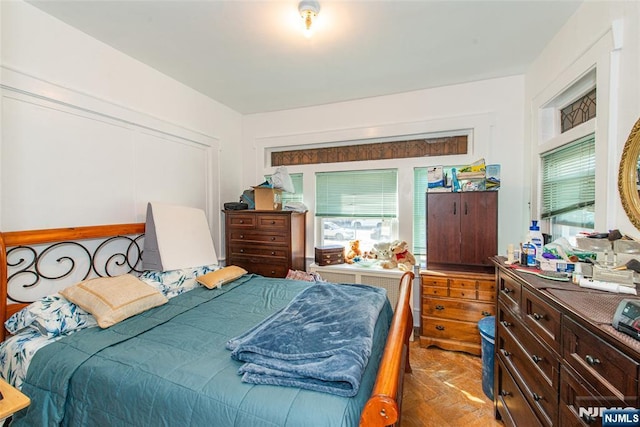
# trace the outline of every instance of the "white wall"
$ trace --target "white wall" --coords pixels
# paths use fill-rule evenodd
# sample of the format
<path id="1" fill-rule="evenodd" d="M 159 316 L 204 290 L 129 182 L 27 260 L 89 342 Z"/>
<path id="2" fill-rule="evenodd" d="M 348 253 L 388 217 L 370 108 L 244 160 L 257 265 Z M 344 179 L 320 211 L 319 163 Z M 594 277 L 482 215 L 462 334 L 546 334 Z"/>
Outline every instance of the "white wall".
<path id="1" fill-rule="evenodd" d="M 603 231 L 617 228 L 626 234 L 638 237 L 639 233 L 628 219 L 621 203 L 617 188 L 617 173 L 622 150 L 629 132 L 640 115 L 640 35 L 638 28 L 640 21 L 640 2 L 585 2 L 544 50 L 526 73 L 526 110 L 532 112 L 526 116 L 525 149 L 525 158 L 536 159 L 538 153 L 544 146 L 544 139 L 539 136 L 539 125 L 536 119 L 538 106 L 552 98 L 581 76 L 590 67 L 597 67 L 598 111 L 595 125 L 597 162 L 596 167 L 596 229 Z M 528 169 L 526 173 L 534 184 L 524 190 L 530 190 L 535 213 L 537 202 L 537 178 L 534 162 L 524 162 Z"/>
<path id="2" fill-rule="evenodd" d="M 144 207 L 148 198 L 168 202 L 181 202 L 203 207 L 208 212 L 218 252 L 221 247 L 220 203 L 237 197 L 236 191 L 226 183 L 240 180 L 240 164 L 221 160 L 239 157 L 241 130 L 240 114 L 127 56 L 21 1 L 0 2 L 1 28 L 1 75 L 3 87 L 2 180 L 0 188 L 0 230 L 94 224 L 96 220 L 107 222 L 135 222 L 144 220 Z M 47 145 L 46 134 L 76 138 L 71 145 L 82 146 L 82 132 L 75 132 L 76 127 L 92 129 L 91 121 L 96 122 L 97 138 L 120 135 L 119 141 L 88 141 L 96 145 L 85 153 L 86 159 L 71 149 L 64 158 L 56 145 L 65 143 L 52 138 Z M 161 148 L 150 159 L 166 162 L 157 166 L 176 168 L 169 175 L 174 181 L 147 182 L 148 173 L 160 173 L 143 157 L 156 148 Z M 105 163 L 117 169 L 110 172 L 120 184 L 98 185 L 87 176 L 93 161 L 99 170 Z M 78 168 L 72 191 L 57 189 L 50 181 L 60 179 L 57 169 Z M 19 125 L 8 126 L 10 118 L 47 124 L 40 132 L 21 133 Z M 107 214 L 85 202 L 92 191 L 99 193 L 87 199 L 96 203 L 102 195 L 116 203 Z M 55 205 L 86 209 L 79 217 L 88 223 L 70 225 L 70 211 L 56 212 Z M 30 192 L 17 196 L 12 186 L 23 177 L 29 181 Z M 180 174 L 194 163 L 203 171 L 194 184 L 190 173 Z M 53 166 L 40 151 L 48 146 L 52 150 L 47 155 L 59 164 Z M 16 216 L 14 209 L 17 205 L 29 207 Z M 21 149 L 17 141 L 30 142 L 31 146 Z M 25 164 L 15 167 L 14 157 Z M 49 194 L 38 194 L 40 185 Z M 126 151 L 117 155 L 115 145 Z M 39 160 L 30 164 L 30 154 Z"/>
<path id="3" fill-rule="evenodd" d="M 289 173 L 304 172 L 304 201 L 310 209 L 307 224 L 307 256 L 313 255 L 314 175 L 315 171 L 364 169 L 392 167 L 399 169 L 400 217 L 399 238 L 412 242 L 413 184 L 413 167 L 466 164 L 483 157 L 489 163 L 502 164 L 502 184 L 499 197 L 499 250 L 506 253 L 507 244 L 519 242 L 525 232 L 524 221 L 528 198 L 521 190 L 523 186 L 523 132 L 524 76 L 515 76 L 401 94 L 278 112 L 250 115 L 243 117 L 243 141 L 245 164 L 242 184 L 245 188 L 263 181 L 263 175 L 274 171 L 267 166 L 265 150 L 271 147 L 299 146 L 304 144 L 354 140 L 466 129 L 474 129 L 470 153 L 464 155 L 368 162 L 355 162 L 288 167 Z"/>

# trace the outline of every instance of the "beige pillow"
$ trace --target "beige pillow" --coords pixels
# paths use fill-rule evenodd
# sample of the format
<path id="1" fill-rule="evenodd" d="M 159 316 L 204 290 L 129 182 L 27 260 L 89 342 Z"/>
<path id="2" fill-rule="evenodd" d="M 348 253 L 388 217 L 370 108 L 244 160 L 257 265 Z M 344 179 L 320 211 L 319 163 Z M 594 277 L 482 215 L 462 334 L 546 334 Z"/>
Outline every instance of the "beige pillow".
<path id="1" fill-rule="evenodd" d="M 197 277 L 197 281 L 207 288 L 212 289 L 215 287 L 220 288 L 224 284 L 236 279 L 247 273 L 247 271 L 240 267 L 232 265 L 213 271 L 201 276 Z"/>
<path id="2" fill-rule="evenodd" d="M 67 288 L 59 292 L 67 299 L 93 315 L 101 328 L 106 328 L 123 320 L 157 306 L 165 304 L 168 300 L 161 292 L 143 282 L 133 275 L 127 274 L 119 276 L 89 279 Z"/>

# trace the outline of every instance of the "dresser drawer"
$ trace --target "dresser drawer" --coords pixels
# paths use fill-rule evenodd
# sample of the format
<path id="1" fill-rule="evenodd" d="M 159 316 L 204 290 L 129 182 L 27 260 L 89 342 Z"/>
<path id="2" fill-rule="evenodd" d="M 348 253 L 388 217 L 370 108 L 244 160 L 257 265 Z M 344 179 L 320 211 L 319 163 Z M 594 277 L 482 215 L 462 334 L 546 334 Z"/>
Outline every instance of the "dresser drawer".
<path id="1" fill-rule="evenodd" d="M 232 244 L 228 246 L 231 253 L 226 256 L 237 257 L 261 257 L 260 262 L 270 262 L 274 258 L 281 261 L 285 261 L 289 255 L 287 249 L 275 246 L 271 247 L 267 246 L 260 246 L 249 244 Z"/>
<path id="2" fill-rule="evenodd" d="M 526 399 L 509 373 L 501 363 L 496 366 L 496 404 L 506 426 L 512 427 L 529 426 L 533 427 L 542 426 Z"/>
<path id="3" fill-rule="evenodd" d="M 257 222 L 256 219 L 256 215 L 250 214 L 237 214 L 228 214 L 228 228 L 239 229 L 255 228 Z"/>
<path id="4" fill-rule="evenodd" d="M 557 361 L 555 361 L 555 380 L 550 383 L 540 373 L 537 364 L 524 347 L 528 342 L 535 339 L 531 336 L 524 337 L 525 341 L 518 341 L 509 333 L 499 333 L 496 343 L 498 353 L 515 379 L 522 379 L 518 382 L 522 392 L 528 400 L 530 404 L 539 415 L 544 424 L 550 427 L 556 424 L 557 420 L 558 390 L 558 382 Z M 549 364 L 550 355 L 545 355 Z"/>
<path id="5" fill-rule="evenodd" d="M 563 357 L 575 371 L 592 385 L 601 396 L 614 396 L 621 401 L 625 402 L 634 407 L 638 405 L 638 370 L 639 362 L 625 355 L 602 340 L 572 320 L 567 318 L 564 323 L 563 332 Z"/>
<path id="6" fill-rule="evenodd" d="M 280 231 L 289 229 L 289 218 L 285 216 L 279 215 L 260 214 L 256 216 L 257 225 L 260 229 L 265 231 L 274 230 Z"/>
<path id="7" fill-rule="evenodd" d="M 503 304 L 499 302 L 497 317 L 499 330 L 497 335 L 510 335 L 514 341 L 518 342 L 522 348 L 526 357 L 532 361 L 531 369 L 544 380 L 547 384 L 555 389 L 558 387 L 559 357 L 535 338 L 518 318 L 505 308 Z"/>
<path id="8" fill-rule="evenodd" d="M 422 285 L 426 286 L 447 287 L 448 287 L 449 278 L 442 276 L 421 275 L 421 277 Z"/>
<path id="9" fill-rule="evenodd" d="M 449 290 L 449 296 L 452 298 L 456 298 L 473 300 L 477 300 L 477 292 L 475 289 L 461 288 L 457 288 L 451 287 Z"/>
<path id="10" fill-rule="evenodd" d="M 481 341 L 477 323 L 452 320 L 425 316 L 422 316 L 422 334 L 427 337 L 441 339 L 455 340 L 470 343 L 480 344 Z"/>
<path id="11" fill-rule="evenodd" d="M 475 291 L 477 288 L 477 280 L 470 278 L 453 278 L 449 280 L 449 285 L 452 289 L 455 288 L 470 291 Z"/>
<path id="12" fill-rule="evenodd" d="M 433 286 L 424 285 L 422 286 L 423 296 L 432 296 L 447 297 L 449 294 L 449 288 L 447 287 Z"/>
<path id="13" fill-rule="evenodd" d="M 269 263 L 262 264 L 254 262 L 245 258 L 234 258 L 231 264 L 239 266 L 253 273 L 261 275 L 267 277 L 276 277 L 281 278 L 286 277 L 289 270 L 288 265 L 285 264 Z M 261 262 L 265 262 L 262 259 Z"/>
<path id="14" fill-rule="evenodd" d="M 561 343 L 561 313 L 528 290 L 525 289 L 522 294 L 522 311 L 525 323 L 529 329 L 559 354 Z"/>
<path id="15" fill-rule="evenodd" d="M 247 231 L 239 230 L 232 230 L 227 233 L 230 240 L 230 244 L 241 242 L 249 242 L 261 244 L 267 243 L 272 244 L 287 245 L 289 241 L 288 235 L 261 232 L 248 230 Z"/>
<path id="16" fill-rule="evenodd" d="M 465 321 L 476 322 L 484 317 L 494 315 L 495 313 L 495 306 L 490 304 L 443 298 L 431 298 L 423 300 L 422 312 L 424 316 L 436 317 L 440 318 Z"/>
<path id="17" fill-rule="evenodd" d="M 522 289 L 521 284 L 507 275 L 500 272 L 498 279 L 498 296 L 499 300 L 504 302 L 510 309 L 517 313 L 520 313 L 520 305 Z"/>
<path id="18" fill-rule="evenodd" d="M 560 421 L 559 425 L 565 427 L 576 427 L 581 426 L 598 427 L 602 426 L 602 419 L 600 412 L 600 408 L 625 408 L 629 405 L 614 398 L 605 398 L 599 395 L 580 377 L 571 372 L 563 366 L 561 370 L 560 391 L 560 405 L 559 409 L 560 417 Z"/>

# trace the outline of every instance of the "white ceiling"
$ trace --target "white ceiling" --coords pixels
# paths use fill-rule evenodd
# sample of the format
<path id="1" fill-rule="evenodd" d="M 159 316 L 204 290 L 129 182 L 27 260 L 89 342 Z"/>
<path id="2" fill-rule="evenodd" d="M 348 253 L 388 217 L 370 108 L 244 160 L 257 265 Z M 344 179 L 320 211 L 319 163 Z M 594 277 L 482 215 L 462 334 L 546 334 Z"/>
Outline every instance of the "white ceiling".
<path id="1" fill-rule="evenodd" d="M 273 111 L 383 95 L 524 73 L 529 65 L 579 6 L 580 1 L 505 0 L 499 1 L 438 1 L 428 0 L 344 1 L 320 0 L 321 10 L 313 37 L 308 39 L 303 36 L 296 0 L 244 1 L 184 1 L 37 0 L 29 3 L 105 43 L 243 114 Z"/>

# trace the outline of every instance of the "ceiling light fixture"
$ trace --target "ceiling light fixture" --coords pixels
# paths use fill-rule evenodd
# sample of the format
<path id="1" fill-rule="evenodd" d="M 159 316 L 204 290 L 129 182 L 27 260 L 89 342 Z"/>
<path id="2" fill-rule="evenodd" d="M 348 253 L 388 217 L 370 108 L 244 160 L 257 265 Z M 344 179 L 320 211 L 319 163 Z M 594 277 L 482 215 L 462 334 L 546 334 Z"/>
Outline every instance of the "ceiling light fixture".
<path id="1" fill-rule="evenodd" d="M 313 32 L 312 27 L 313 23 L 317 16 L 320 10 L 320 6 L 318 2 L 314 0 L 303 0 L 299 3 L 298 8 L 299 12 L 304 21 L 305 28 L 304 33 L 307 38 L 310 38 Z"/>

